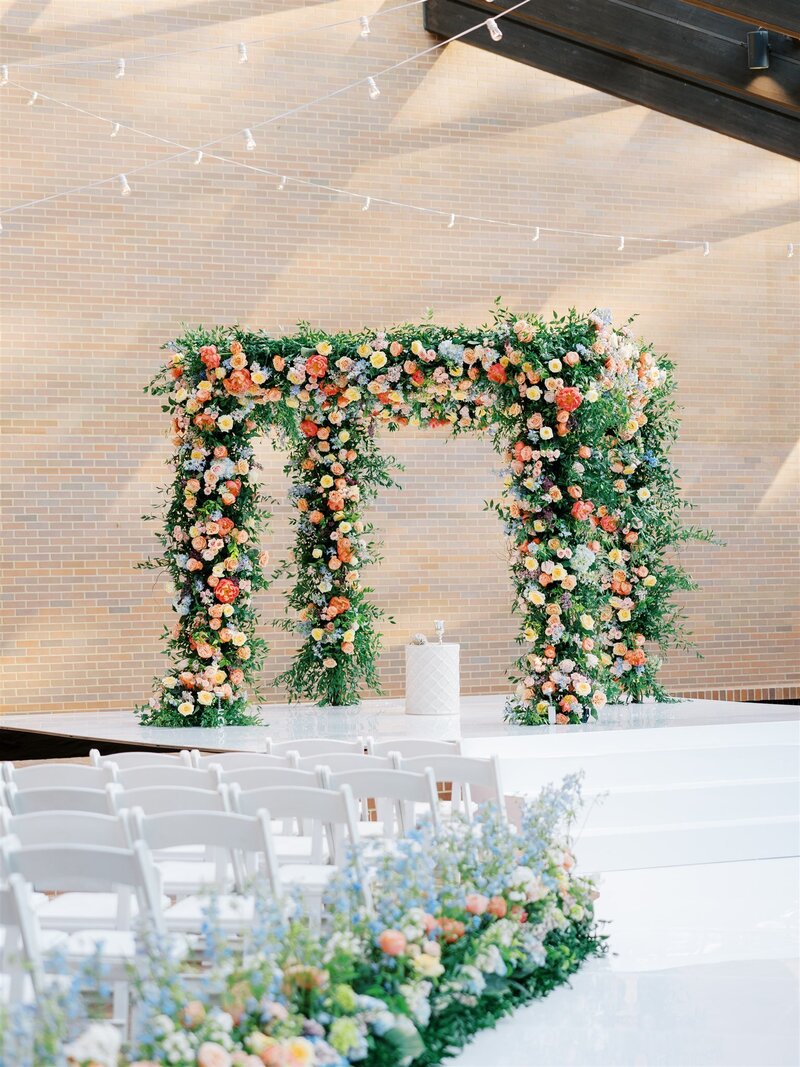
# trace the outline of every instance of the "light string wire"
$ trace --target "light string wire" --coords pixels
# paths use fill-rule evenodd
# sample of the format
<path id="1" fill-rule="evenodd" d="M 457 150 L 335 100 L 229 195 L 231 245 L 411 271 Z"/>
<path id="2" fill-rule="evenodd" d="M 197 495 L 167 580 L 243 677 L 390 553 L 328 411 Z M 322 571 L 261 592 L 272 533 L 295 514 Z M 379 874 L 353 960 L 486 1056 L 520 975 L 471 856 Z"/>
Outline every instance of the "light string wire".
<path id="1" fill-rule="evenodd" d="M 366 16 L 369 22 L 408 8 L 422 5 L 429 0 L 406 0 L 406 2 L 392 7 L 378 10 L 368 16 L 361 15 L 317 26 L 310 26 L 287 30 L 256 39 L 230 42 L 213 46 L 197 47 L 167 52 L 126 56 L 125 64 L 139 63 L 183 56 L 205 54 L 228 50 L 235 51 L 243 46 L 248 47 L 301 35 L 329 30 L 356 23 L 363 25 L 362 21 Z M 116 57 L 100 57 L 83 60 L 54 61 L 50 59 L 36 62 L 7 62 L 8 71 L 28 69 L 64 69 L 106 65 L 115 66 L 121 61 Z"/>
<path id="2" fill-rule="evenodd" d="M 285 110 L 262 121 L 223 135 L 205 143 L 191 147 L 155 135 L 145 134 L 132 126 L 122 124 L 73 105 L 66 105 L 54 98 L 41 93 L 36 94 L 38 99 L 47 100 L 107 123 L 180 147 L 181 151 L 124 171 L 129 176 L 162 165 L 188 154 L 203 151 L 230 139 L 283 120 L 343 94 L 360 85 L 369 85 L 370 81 L 386 75 L 484 27 L 489 19 L 484 19 L 474 25 L 415 54 L 407 57 L 371 75 L 367 75 L 318 97 Z M 120 171 L 110 176 L 90 182 L 4 209 L 0 215 L 7 215 L 75 193 L 91 189 L 118 180 Z M 519 0 L 518 3 L 495 16 L 501 18 L 527 5 L 532 0 Z M 9 79 L 6 84 L 28 91 L 27 87 Z M 236 162 L 224 157 L 218 157 L 228 162 Z"/>

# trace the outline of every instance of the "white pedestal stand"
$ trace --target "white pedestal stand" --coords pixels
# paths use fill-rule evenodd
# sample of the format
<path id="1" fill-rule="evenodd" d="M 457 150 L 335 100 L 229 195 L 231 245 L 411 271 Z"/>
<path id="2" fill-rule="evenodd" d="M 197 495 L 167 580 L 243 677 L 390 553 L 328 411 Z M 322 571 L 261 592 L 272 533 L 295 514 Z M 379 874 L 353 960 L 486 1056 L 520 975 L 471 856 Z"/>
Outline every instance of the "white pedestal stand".
<path id="1" fill-rule="evenodd" d="M 406 645 L 406 714 L 425 716 L 458 716 L 460 711 L 460 646 L 456 643 L 436 643 Z"/>

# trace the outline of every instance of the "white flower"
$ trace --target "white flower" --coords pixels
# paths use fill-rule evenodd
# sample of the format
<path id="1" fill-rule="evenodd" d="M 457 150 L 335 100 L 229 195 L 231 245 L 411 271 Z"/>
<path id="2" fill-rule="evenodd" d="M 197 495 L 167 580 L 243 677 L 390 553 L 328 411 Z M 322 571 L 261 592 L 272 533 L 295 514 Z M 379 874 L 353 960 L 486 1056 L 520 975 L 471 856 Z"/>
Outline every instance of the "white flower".
<path id="1" fill-rule="evenodd" d="M 118 1061 L 121 1044 L 121 1038 L 117 1029 L 109 1023 L 93 1023 L 74 1041 L 64 1046 L 63 1050 L 67 1057 L 80 1063 L 89 1062 L 106 1067 L 116 1067 Z"/>
<path id="2" fill-rule="evenodd" d="M 219 417 L 217 421 L 217 427 L 223 431 L 228 431 L 232 429 L 234 424 L 232 417 L 226 414 Z"/>

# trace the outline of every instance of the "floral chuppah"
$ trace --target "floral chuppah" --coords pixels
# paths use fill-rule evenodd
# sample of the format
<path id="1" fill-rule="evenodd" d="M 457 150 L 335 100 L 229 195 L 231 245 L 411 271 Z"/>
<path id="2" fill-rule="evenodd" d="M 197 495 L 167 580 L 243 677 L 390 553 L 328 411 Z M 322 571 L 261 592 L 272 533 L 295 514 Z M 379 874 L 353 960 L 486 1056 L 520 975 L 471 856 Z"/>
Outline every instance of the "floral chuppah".
<path id="1" fill-rule="evenodd" d="M 212 725 L 254 722 L 247 709 L 268 648 L 257 634 L 252 595 L 269 584 L 267 555 L 257 544 L 266 516 L 253 475 L 253 438 L 271 429 L 287 451 L 296 538 L 289 570 L 295 584 L 287 600 L 298 616 L 294 628 L 303 640 L 290 669 L 278 679 L 292 699 L 307 697 L 327 706 L 354 703 L 362 683 L 377 689 L 378 610 L 369 600 L 362 572 L 375 559 L 376 547 L 364 509 L 392 479 L 393 460 L 380 452 L 375 435 L 378 427 L 447 426 L 454 432 L 489 432 L 504 462 L 502 498 L 493 504 L 508 536 L 514 610 L 521 618 L 509 720 L 529 724 L 547 721 L 551 708 L 561 723 L 585 721 L 611 700 L 663 694 L 655 678 L 659 661 L 646 644 L 668 645 L 682 638 L 679 614 L 669 601 L 674 590 L 692 588 L 684 570 L 664 554 L 671 546 L 702 534 L 680 523 L 682 501 L 667 453 L 675 434 L 672 365 L 600 312 L 552 319 L 516 318 L 498 306 L 493 324 L 476 329 L 407 325 L 385 332 L 328 335 L 303 325 L 297 336 L 276 338 L 232 328 L 190 331 L 171 345 L 168 361 L 149 387 L 172 416 L 175 476 L 166 511 L 162 556 L 148 565 L 167 568 L 174 584 L 177 621 L 166 639 L 174 670 L 158 681 L 155 694 L 139 714 L 146 725 Z"/>

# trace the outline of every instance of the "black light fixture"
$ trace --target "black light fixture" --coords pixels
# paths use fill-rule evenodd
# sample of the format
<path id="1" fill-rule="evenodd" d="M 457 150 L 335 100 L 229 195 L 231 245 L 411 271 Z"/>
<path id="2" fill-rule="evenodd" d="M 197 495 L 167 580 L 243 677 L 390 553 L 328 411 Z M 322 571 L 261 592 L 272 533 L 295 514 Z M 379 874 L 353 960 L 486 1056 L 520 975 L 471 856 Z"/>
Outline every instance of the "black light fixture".
<path id="1" fill-rule="evenodd" d="M 769 53 L 769 35 L 767 30 L 759 29 L 747 34 L 748 67 L 752 70 L 761 70 L 768 69 L 770 64 Z"/>

